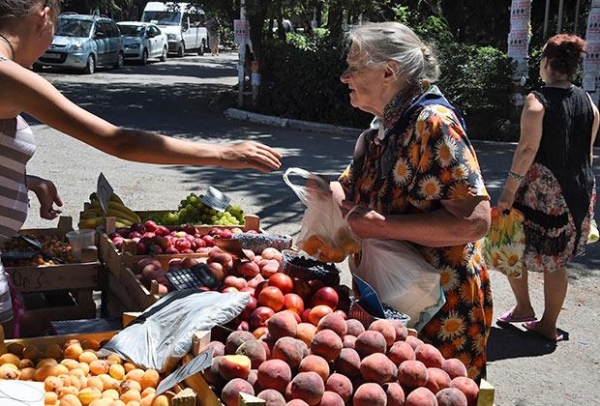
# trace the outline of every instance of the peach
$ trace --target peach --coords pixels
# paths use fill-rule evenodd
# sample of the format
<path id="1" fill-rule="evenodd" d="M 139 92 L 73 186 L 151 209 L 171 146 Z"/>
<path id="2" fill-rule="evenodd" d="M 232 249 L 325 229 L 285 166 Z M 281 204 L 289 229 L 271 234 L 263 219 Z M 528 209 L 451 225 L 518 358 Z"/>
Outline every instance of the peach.
<path id="1" fill-rule="evenodd" d="M 292 374 L 290 366 L 283 361 L 278 359 L 271 359 L 264 362 L 258 367 L 257 374 L 257 383 L 263 389 L 273 389 L 280 392 L 284 392 L 287 386 L 290 382 L 292 378 Z"/>
<path id="2" fill-rule="evenodd" d="M 456 388 L 445 388 L 436 393 L 436 398 L 439 406 L 468 406 L 468 402 L 465 394 Z"/>
<path id="3" fill-rule="evenodd" d="M 318 373 L 325 382 L 328 378 L 330 374 L 330 370 L 329 363 L 323 358 L 317 355 L 311 354 L 302 359 L 300 363 L 298 368 L 298 372 L 305 372 L 312 371 Z"/>
<path id="4" fill-rule="evenodd" d="M 342 315 L 334 312 L 326 315 L 320 319 L 317 325 L 317 332 L 325 329 L 329 329 L 333 331 L 340 337 L 344 337 L 347 332 L 347 328 L 346 321 Z"/>
<path id="5" fill-rule="evenodd" d="M 403 389 L 399 383 L 395 382 L 391 382 L 383 385 L 383 387 L 387 397 L 387 406 L 400 406 L 404 405 L 405 401 L 405 394 Z"/>
<path id="6" fill-rule="evenodd" d="M 340 373 L 350 378 L 356 377 L 360 375 L 360 368 L 361 360 L 359 355 L 354 349 L 348 348 L 343 348 L 340 353 L 340 356 L 334 361 L 334 365 L 335 371 Z"/>
<path id="7" fill-rule="evenodd" d="M 381 384 L 388 382 L 397 374 L 397 367 L 385 354 L 379 353 L 374 353 L 362 359 L 360 366 L 361 375 L 366 382 L 373 382 Z"/>
<path id="8" fill-rule="evenodd" d="M 267 320 L 267 326 L 269 333 L 273 339 L 277 340 L 282 337 L 296 337 L 297 331 L 298 323 L 294 315 L 289 311 L 282 311 L 277 313 L 276 313 Z"/>
<path id="9" fill-rule="evenodd" d="M 203 351 L 208 349 L 211 348 L 213 349 L 213 357 L 215 357 L 225 355 L 225 344 L 220 341 L 212 340 L 207 346 L 202 349 Z"/>
<path id="10" fill-rule="evenodd" d="M 354 391 L 352 382 L 348 377 L 340 373 L 332 373 L 326 381 L 325 386 L 326 391 L 331 391 L 337 393 L 342 398 L 345 403 L 348 403 L 352 397 L 353 391 Z"/>
<path id="11" fill-rule="evenodd" d="M 398 382 L 406 389 L 411 390 L 415 388 L 423 386 L 426 384 L 428 377 L 428 371 L 426 366 L 422 362 L 415 360 L 408 360 L 401 363 L 398 368 L 398 374 L 397 372 Z"/>
<path id="12" fill-rule="evenodd" d="M 321 319 L 327 315 L 333 313 L 333 309 L 326 305 L 320 304 L 322 305 L 318 305 L 311 307 L 313 308 L 308 309 L 308 321 L 316 326 Z"/>
<path id="13" fill-rule="evenodd" d="M 340 354 L 343 347 L 342 339 L 334 331 L 326 329 L 317 332 L 314 336 L 310 346 L 311 352 L 324 358 L 328 361 L 334 361 Z"/>
<path id="14" fill-rule="evenodd" d="M 479 392 L 479 388 L 476 382 L 470 378 L 466 377 L 457 377 L 452 379 L 450 387 L 457 388 L 466 395 L 468 406 L 473 406 L 477 405 L 478 398 Z"/>
<path id="15" fill-rule="evenodd" d="M 408 335 L 408 330 L 405 324 L 400 321 L 401 320 L 395 319 L 391 319 L 389 320 L 394 327 L 396 332 L 396 341 L 405 341 Z"/>
<path id="16" fill-rule="evenodd" d="M 363 358 L 374 353 L 385 353 L 387 344 L 384 336 L 378 331 L 370 330 L 366 330 L 366 331 L 358 335 L 355 344 L 355 349 L 362 358 Z"/>
<path id="17" fill-rule="evenodd" d="M 288 406 L 310 406 L 306 402 L 300 399 L 292 399 L 285 405 Z"/>
<path id="18" fill-rule="evenodd" d="M 364 383 L 357 388 L 354 394 L 352 402 L 353 406 L 386 406 L 387 400 L 386 394 L 383 389 L 379 384 L 373 383 Z"/>
<path id="19" fill-rule="evenodd" d="M 287 363 L 291 369 L 296 369 L 299 365 L 304 356 L 304 351 L 305 345 L 303 341 L 290 337 L 282 337 L 276 341 L 272 349 L 271 354 L 271 359 L 280 359 Z"/>
<path id="20" fill-rule="evenodd" d="M 236 353 L 237 349 L 240 345 L 246 341 L 255 339 L 254 335 L 247 331 L 237 330 L 230 333 L 227 337 L 225 344 L 225 354 L 232 355 Z"/>
<path id="21" fill-rule="evenodd" d="M 428 389 L 424 387 L 419 387 L 410 392 L 406 398 L 404 406 L 437 406 L 437 400 L 435 395 Z"/>
<path id="22" fill-rule="evenodd" d="M 433 367 L 437 368 L 441 368 L 444 360 L 444 357 L 438 349 L 432 345 L 427 343 L 425 343 L 415 348 L 415 354 L 416 360 L 422 361 L 425 366 L 429 368 Z"/>
<path id="23" fill-rule="evenodd" d="M 352 335 L 346 334 L 342 340 L 344 349 L 345 348 L 350 348 L 355 349 L 356 337 Z"/>
<path id="24" fill-rule="evenodd" d="M 303 400 L 310 405 L 316 405 L 320 402 L 325 390 L 324 382 L 316 372 L 308 371 L 310 372 L 300 372 L 292 379 L 290 391 L 293 398 L 297 398 Z"/>
<path id="25" fill-rule="evenodd" d="M 266 404 L 265 406 L 286 406 L 286 401 L 283 395 L 279 392 L 273 389 L 265 389 L 260 392 L 257 396 L 259 398 L 265 400 Z"/>
<path id="26" fill-rule="evenodd" d="M 346 321 L 347 329 L 347 333 L 356 337 L 361 333 L 365 331 L 365 327 L 364 326 L 359 320 L 355 319 L 347 319 Z"/>
<path id="27" fill-rule="evenodd" d="M 413 348 L 415 351 L 416 349 L 416 348 L 424 343 L 421 339 L 417 338 L 416 336 L 408 335 L 405 341 L 410 344 Z"/>
<path id="28" fill-rule="evenodd" d="M 234 378 L 225 384 L 221 392 L 220 398 L 225 406 L 237 406 L 238 402 L 239 393 L 241 392 L 251 394 L 249 395 L 254 395 L 255 393 L 253 386 L 245 380 L 240 378 Z"/>
<path id="29" fill-rule="evenodd" d="M 297 325 L 296 338 L 300 339 L 309 346 L 317 330 L 316 326 L 310 323 L 302 322 Z"/>
<path id="30" fill-rule="evenodd" d="M 388 357 L 395 365 L 399 366 L 403 361 L 416 359 L 415 352 L 411 345 L 404 341 L 397 341 L 389 348 L 388 353 Z"/>
<path id="31" fill-rule="evenodd" d="M 428 377 L 427 382 L 425 385 L 431 392 L 435 394 L 442 389 L 449 388 L 451 384 L 451 379 L 449 375 L 442 369 L 434 367 L 430 367 L 428 370 Z"/>
<path id="32" fill-rule="evenodd" d="M 318 405 L 321 406 L 345 406 L 345 403 L 341 396 L 335 392 L 331 391 L 325 391 Z"/>
<path id="33" fill-rule="evenodd" d="M 218 365 L 217 365 L 219 373 L 224 379 L 230 380 L 235 378 L 239 378 L 246 379 L 248 376 L 251 369 L 251 359 L 244 355 L 226 355 L 219 358 Z"/>
<path id="34" fill-rule="evenodd" d="M 396 340 L 396 330 L 393 324 L 389 320 L 385 319 L 378 319 L 369 324 L 368 330 L 379 331 L 384 337 L 386 341 L 386 344 L 388 348 L 393 345 Z"/>
<path id="35" fill-rule="evenodd" d="M 251 361 L 251 365 L 253 369 L 257 369 L 260 364 L 266 360 L 266 354 L 265 347 L 261 341 L 255 340 L 248 340 L 240 345 L 236 351 L 236 355 L 244 355 L 248 357 Z"/>
<path id="36" fill-rule="evenodd" d="M 447 372 L 451 379 L 453 379 L 459 376 L 465 377 L 469 375 L 468 374 L 465 364 L 457 358 L 448 358 L 450 359 L 445 359 L 442 365 L 442 369 Z"/>

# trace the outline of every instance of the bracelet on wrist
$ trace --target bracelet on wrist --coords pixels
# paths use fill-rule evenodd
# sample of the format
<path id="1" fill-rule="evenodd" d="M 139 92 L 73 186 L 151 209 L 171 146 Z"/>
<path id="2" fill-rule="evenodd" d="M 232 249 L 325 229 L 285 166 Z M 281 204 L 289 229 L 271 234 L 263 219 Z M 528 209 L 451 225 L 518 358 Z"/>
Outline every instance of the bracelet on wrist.
<path id="1" fill-rule="evenodd" d="M 515 173 L 512 170 L 508 172 L 508 176 L 512 178 L 517 180 L 522 181 L 526 178 L 524 177 L 526 176 Z"/>

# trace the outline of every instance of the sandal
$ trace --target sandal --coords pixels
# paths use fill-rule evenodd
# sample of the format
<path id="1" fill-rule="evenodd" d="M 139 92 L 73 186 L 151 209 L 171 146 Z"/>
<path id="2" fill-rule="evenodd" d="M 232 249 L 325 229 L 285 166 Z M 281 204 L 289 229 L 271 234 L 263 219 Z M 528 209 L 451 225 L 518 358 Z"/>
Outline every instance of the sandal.
<path id="1" fill-rule="evenodd" d="M 513 316 L 514 307 L 496 319 L 496 322 L 501 324 L 516 323 L 530 322 L 534 322 L 538 319 L 534 316 L 516 317 Z"/>
<path id="2" fill-rule="evenodd" d="M 556 332 L 556 338 L 554 339 L 548 337 L 537 330 L 537 327 L 538 321 L 529 321 L 531 322 L 523 323 L 523 325 L 522 325 L 527 331 L 532 332 L 549 341 L 554 342 L 559 342 L 564 340 L 565 338 L 563 333 L 561 333 L 558 329 Z"/>

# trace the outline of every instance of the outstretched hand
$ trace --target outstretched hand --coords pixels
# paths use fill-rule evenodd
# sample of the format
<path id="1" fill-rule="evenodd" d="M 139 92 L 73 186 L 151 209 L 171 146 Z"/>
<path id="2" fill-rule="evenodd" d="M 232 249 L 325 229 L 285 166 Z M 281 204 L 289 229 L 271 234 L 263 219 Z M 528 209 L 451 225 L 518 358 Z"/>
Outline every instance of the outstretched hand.
<path id="1" fill-rule="evenodd" d="M 229 169 L 250 168 L 259 170 L 263 172 L 268 172 L 279 169 L 281 165 L 280 160 L 282 156 L 278 151 L 264 144 L 252 141 L 245 141 L 233 145 L 227 148 L 223 158 L 224 162 L 222 166 Z"/>
<path id="2" fill-rule="evenodd" d="M 28 176 L 27 178 L 28 188 L 35 193 L 40 203 L 40 216 L 45 219 L 51 220 L 56 218 L 61 214 L 61 210 L 54 207 L 54 204 L 62 208 L 63 202 L 58 193 L 56 186 L 51 181 L 34 176 Z"/>

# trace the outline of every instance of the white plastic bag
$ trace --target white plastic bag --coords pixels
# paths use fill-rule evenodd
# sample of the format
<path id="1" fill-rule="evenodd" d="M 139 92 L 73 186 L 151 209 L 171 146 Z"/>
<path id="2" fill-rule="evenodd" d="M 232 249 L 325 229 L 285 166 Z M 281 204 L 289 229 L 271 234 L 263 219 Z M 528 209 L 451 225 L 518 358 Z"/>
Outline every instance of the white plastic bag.
<path id="1" fill-rule="evenodd" d="M 298 247 L 309 255 L 323 262 L 342 262 L 348 255 L 359 251 L 358 239 L 351 230 L 347 222 L 343 217 L 340 206 L 334 201 L 328 181 L 318 175 L 300 168 L 288 168 L 283 176 L 285 182 L 296 194 L 306 207 L 301 224 L 301 230 L 296 243 Z M 296 185 L 288 178 L 292 175 L 297 175 L 305 179 L 305 185 L 301 186 Z M 310 185 L 310 190 L 306 185 Z"/>
<path id="2" fill-rule="evenodd" d="M 350 261 L 350 268 L 351 272 L 367 282 L 377 293 L 381 302 L 411 317 L 407 325 L 419 331 L 445 303 L 445 297 L 440 282 L 440 274 L 438 270 L 426 261 L 414 246 L 408 242 L 394 240 L 364 239 L 361 243 L 361 254 L 360 263 L 357 265 Z"/>

